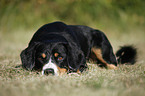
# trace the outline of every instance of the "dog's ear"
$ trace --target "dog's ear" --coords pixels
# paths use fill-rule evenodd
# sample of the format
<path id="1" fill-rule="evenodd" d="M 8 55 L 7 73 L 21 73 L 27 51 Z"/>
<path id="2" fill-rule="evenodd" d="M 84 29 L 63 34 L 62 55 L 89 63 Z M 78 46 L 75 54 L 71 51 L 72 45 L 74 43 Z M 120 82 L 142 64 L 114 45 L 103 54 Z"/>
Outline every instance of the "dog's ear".
<path id="1" fill-rule="evenodd" d="M 78 68 L 81 73 L 84 69 L 86 69 L 87 68 L 86 59 L 82 50 L 78 47 L 77 46 L 76 44 L 68 44 L 68 49 L 67 47 L 68 51 L 68 66 L 70 70 L 71 71 L 75 72 L 78 71 Z"/>
<path id="2" fill-rule="evenodd" d="M 36 44 L 32 45 L 34 46 L 29 46 L 21 52 L 20 56 L 21 58 L 23 68 L 27 69 L 28 70 L 32 70 L 35 65 L 35 57 L 36 49 L 35 51 Z"/>

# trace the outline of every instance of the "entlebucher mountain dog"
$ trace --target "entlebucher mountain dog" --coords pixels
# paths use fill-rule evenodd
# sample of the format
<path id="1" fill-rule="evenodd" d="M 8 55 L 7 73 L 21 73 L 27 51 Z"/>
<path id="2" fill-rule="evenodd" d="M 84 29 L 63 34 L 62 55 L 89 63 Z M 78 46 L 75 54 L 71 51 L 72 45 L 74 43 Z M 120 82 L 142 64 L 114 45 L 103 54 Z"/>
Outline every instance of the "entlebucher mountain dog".
<path id="1" fill-rule="evenodd" d="M 91 59 L 92 60 L 98 64 L 98 66 L 103 67 L 110 69 L 116 69 L 118 63 L 129 63 L 133 64 L 135 63 L 136 53 L 136 49 L 131 46 L 127 46 L 121 47 L 121 49 L 117 52 L 116 57 L 113 51 L 113 49 L 109 41 L 104 33 L 100 31 L 86 26 L 78 25 L 67 25 L 62 22 L 54 22 L 45 25 L 40 28 L 34 35 L 29 43 L 28 47 L 21 52 L 21 59 L 23 68 L 27 69 L 28 70 L 34 70 L 41 71 L 43 75 L 50 75 L 48 74 L 59 75 L 65 73 L 69 73 L 73 72 L 80 73 L 87 69 L 88 67 L 86 62 Z"/>

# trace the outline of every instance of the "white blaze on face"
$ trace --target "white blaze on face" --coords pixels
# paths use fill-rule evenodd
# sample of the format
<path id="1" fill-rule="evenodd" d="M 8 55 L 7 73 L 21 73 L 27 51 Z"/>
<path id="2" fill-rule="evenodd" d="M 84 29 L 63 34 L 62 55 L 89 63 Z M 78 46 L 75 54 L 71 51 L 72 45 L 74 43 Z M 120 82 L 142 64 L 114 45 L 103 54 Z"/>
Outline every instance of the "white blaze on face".
<path id="1" fill-rule="evenodd" d="M 43 66 L 42 73 L 43 76 L 44 74 L 44 70 L 51 68 L 54 70 L 54 75 L 58 76 L 59 75 L 57 66 L 55 66 L 57 65 L 53 63 L 51 59 L 51 57 L 49 61 L 49 62 Z"/>

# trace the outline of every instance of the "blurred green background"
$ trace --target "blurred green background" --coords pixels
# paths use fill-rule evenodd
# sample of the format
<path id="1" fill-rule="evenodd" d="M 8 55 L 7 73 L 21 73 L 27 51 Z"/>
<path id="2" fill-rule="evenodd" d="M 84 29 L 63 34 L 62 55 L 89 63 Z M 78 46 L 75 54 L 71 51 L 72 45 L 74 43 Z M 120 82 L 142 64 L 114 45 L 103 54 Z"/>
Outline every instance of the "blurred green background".
<path id="1" fill-rule="evenodd" d="M 116 29 L 121 31 L 118 32 L 129 32 L 128 30 L 132 29 L 133 28 L 138 28 L 144 30 L 145 22 L 145 0 L 0 0 L 0 32 L 13 32 L 19 30 L 30 30 L 37 29 L 44 24 L 49 23 L 55 21 L 62 21 L 68 24 L 88 25 L 94 28 L 99 28 L 105 30 L 112 30 Z"/>

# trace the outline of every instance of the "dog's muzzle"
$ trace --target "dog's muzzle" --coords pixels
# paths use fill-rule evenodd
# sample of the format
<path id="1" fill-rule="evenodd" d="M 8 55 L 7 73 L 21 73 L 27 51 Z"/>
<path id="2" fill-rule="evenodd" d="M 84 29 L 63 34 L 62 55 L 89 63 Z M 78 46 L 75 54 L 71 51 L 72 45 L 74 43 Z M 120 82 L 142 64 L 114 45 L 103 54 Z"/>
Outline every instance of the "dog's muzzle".
<path id="1" fill-rule="evenodd" d="M 56 65 L 56 64 L 53 63 L 51 59 L 50 59 L 48 63 L 44 65 L 42 71 L 42 75 L 53 75 L 58 76 L 59 74 L 58 69 Z"/>

